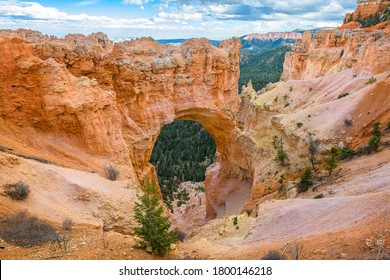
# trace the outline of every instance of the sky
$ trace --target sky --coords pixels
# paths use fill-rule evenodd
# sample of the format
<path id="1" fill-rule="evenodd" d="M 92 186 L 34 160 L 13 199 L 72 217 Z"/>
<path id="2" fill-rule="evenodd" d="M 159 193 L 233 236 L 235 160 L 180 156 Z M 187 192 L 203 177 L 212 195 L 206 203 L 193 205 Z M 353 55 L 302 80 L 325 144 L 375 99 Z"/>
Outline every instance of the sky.
<path id="1" fill-rule="evenodd" d="M 217 0 L 103 0 L 69 1 L 35 0 L 23 1 L 16 0 L 4 1 L 0 0 L 0 29 L 9 29 L 26 28 L 40 31 L 46 34 L 62 37 L 69 33 L 78 33 L 89 34 L 93 32 L 101 31 L 105 33 L 112 39 L 121 37 L 126 38 L 149 36 L 160 39 L 206 37 L 217 40 L 254 33 L 264 33 L 276 31 L 291 31 L 295 29 L 309 29 L 325 27 L 335 27 L 341 24 L 346 12 L 353 11 L 356 6 L 356 0 L 343 0 L 339 1 L 325 0 Z"/>

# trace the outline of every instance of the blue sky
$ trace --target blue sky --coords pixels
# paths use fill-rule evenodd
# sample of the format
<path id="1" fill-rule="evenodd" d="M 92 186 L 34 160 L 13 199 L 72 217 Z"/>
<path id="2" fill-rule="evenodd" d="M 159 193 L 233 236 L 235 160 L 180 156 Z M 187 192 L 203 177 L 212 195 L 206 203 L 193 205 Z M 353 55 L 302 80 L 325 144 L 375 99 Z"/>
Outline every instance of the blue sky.
<path id="1" fill-rule="evenodd" d="M 63 36 L 69 33 L 82 33 L 87 34 L 98 31 L 102 31 L 108 34 L 111 38 L 122 37 L 130 37 L 151 36 L 157 39 L 170 38 L 181 38 L 204 37 L 212 39 L 223 39 L 257 32 L 262 33 L 274 31 L 290 31 L 297 28 L 308 29 L 322 27 L 334 27 L 340 25 L 346 12 L 354 10 L 356 6 L 356 0 L 335 1 L 331 0 L 240 0 L 176 0 L 98 0 L 72 1 L 30 0 L 24 1 L 16 0 L 0 1 L 0 29 L 30 28 L 52 35 Z"/>

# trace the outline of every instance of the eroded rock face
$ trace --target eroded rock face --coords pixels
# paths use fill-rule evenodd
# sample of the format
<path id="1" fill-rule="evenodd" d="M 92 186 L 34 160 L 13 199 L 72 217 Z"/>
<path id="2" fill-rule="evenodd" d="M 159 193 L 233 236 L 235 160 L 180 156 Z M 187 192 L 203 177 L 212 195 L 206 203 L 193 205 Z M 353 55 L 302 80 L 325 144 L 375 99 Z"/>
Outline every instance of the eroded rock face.
<path id="1" fill-rule="evenodd" d="M 32 128 L 42 134 L 60 135 L 93 155 L 110 158 L 110 160 L 128 167 L 131 179 L 138 183 L 147 178 L 156 179 L 155 169 L 148 161 L 161 127 L 177 119 L 198 121 L 214 137 L 218 152 L 217 161 L 207 180 L 208 214 L 213 216 L 220 205 L 223 209 L 227 196 L 238 187 L 232 183 L 224 184 L 230 180 L 247 179 L 250 186 L 251 177 L 248 165 L 240 153 L 243 148 L 237 147 L 240 133 L 236 123 L 236 114 L 240 107 L 240 99 L 237 92 L 237 83 L 239 75 L 239 57 L 241 44 L 238 38 L 222 41 L 220 48 L 213 47 L 207 39 L 196 39 L 185 42 L 178 47 L 156 44 L 152 38 L 142 38 L 113 45 L 104 34 L 98 33 L 87 36 L 76 34 L 60 39 L 43 35 L 38 32 L 26 30 L 11 31 L 2 30 L 0 40 L 0 68 L 4 69 L 0 74 L 0 116 L 5 125 L 17 128 Z"/>
<path id="2" fill-rule="evenodd" d="M 356 10 L 352 13 L 348 13 L 347 14 L 345 18 L 348 19 L 346 20 L 351 19 L 351 14 L 352 14 L 352 18 L 353 20 L 362 19 L 374 14 L 378 12 L 382 12 L 387 8 L 390 6 L 390 1 L 388 0 L 358 0 L 357 2 L 357 6 Z"/>
<path id="3" fill-rule="evenodd" d="M 297 41 L 293 48 L 293 51 L 286 54 L 284 65 L 284 69 L 281 80 L 306 80 L 340 72 L 340 71 L 353 68 L 356 75 L 367 75 L 380 73 L 387 70 L 390 63 L 390 57 L 388 56 L 390 39 L 389 30 L 376 30 L 372 32 L 366 32 L 363 30 L 323 30 L 314 34 L 313 39 L 310 31 L 305 32 L 302 39 Z"/>

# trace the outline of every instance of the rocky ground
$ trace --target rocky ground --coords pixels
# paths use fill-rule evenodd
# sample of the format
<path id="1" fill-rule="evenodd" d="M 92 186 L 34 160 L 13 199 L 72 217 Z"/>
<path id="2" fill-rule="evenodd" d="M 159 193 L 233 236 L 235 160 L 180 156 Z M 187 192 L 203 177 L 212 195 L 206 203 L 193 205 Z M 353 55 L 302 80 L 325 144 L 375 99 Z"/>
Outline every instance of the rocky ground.
<path id="1" fill-rule="evenodd" d="M 342 162 L 332 180 L 294 198 L 278 199 L 276 193 L 260 204 L 257 210 L 239 215 L 212 220 L 203 225 L 192 223 L 195 215 L 200 222 L 205 215 L 204 206 L 199 198 L 203 193 L 194 184 L 185 183 L 180 187 L 189 189 L 190 200 L 180 207 L 175 207 L 174 216 L 174 225 L 189 234 L 185 240 L 176 244 L 176 250 L 166 256 L 167 259 L 258 259 L 270 249 L 282 251 L 289 258 L 310 259 L 360 259 L 387 258 L 390 251 L 390 156 L 390 150 L 385 147 L 381 152 Z M 31 195 L 25 202 L 9 201 L 8 197 L 2 196 L 0 210 L 2 214 L 24 209 L 42 218 L 58 219 L 57 227 L 61 236 L 66 235 L 69 239 L 64 250 L 64 243 L 50 243 L 29 248 L 20 247 L 1 241 L 0 259 L 153 259 L 158 258 L 143 251 L 131 249 L 135 243 L 134 236 L 117 232 L 125 227 L 131 227 L 126 221 L 136 190 L 126 186 L 126 181 L 111 182 L 95 174 L 84 173 L 76 178 L 85 178 L 77 182 L 83 195 L 76 195 L 69 192 L 74 189 L 71 184 L 57 189 L 49 195 L 45 191 L 50 192 L 50 187 L 43 189 L 33 187 Z M 6 176 L 12 172 L 13 176 L 18 172 L 18 178 L 27 182 L 32 186 L 38 182 L 44 182 L 47 187 L 61 180 L 66 181 L 72 179 L 77 172 L 43 164 L 1 153 L 2 172 L 1 183 L 9 182 L 11 177 Z M 104 189 L 111 189 L 123 197 L 123 203 L 106 201 L 105 207 L 116 208 L 116 211 L 104 211 L 108 213 L 117 212 L 117 216 L 101 217 L 92 210 L 104 196 Z M 75 224 L 74 229 L 67 233 L 60 229 L 60 221 L 64 216 L 71 217 Z M 77 212 L 71 207 L 63 207 L 55 197 L 67 197 L 77 203 Z M 44 210 L 42 205 L 51 201 L 56 212 Z M 95 189 L 93 195 L 88 191 L 88 184 L 100 187 Z M 110 231 L 103 230 L 103 222 L 112 226 Z M 323 199 L 313 199 L 320 193 L 325 194 Z M 41 171 L 51 169 L 50 177 Z M 56 169 L 61 169 L 61 174 L 56 173 Z M 237 225 L 232 221 L 237 217 Z"/>

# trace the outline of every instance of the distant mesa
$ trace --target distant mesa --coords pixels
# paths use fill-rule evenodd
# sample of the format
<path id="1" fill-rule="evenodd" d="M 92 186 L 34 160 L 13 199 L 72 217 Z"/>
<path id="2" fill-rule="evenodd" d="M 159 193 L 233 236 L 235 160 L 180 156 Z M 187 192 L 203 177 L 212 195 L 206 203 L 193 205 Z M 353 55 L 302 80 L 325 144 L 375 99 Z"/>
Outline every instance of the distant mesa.
<path id="1" fill-rule="evenodd" d="M 256 33 L 250 34 L 243 37 L 243 40 L 274 40 L 282 39 L 287 40 L 289 39 L 294 40 L 300 39 L 302 38 L 302 34 L 297 32 L 271 32 L 264 34 Z"/>

